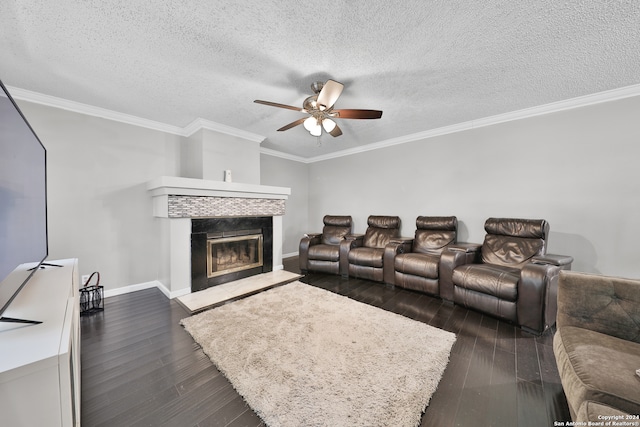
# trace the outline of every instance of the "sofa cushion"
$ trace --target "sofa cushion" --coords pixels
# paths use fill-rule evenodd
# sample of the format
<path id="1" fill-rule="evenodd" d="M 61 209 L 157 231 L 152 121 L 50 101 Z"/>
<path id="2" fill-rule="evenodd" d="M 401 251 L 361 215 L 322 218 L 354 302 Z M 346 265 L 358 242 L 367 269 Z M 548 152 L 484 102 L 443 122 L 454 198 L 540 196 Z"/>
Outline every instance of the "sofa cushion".
<path id="1" fill-rule="evenodd" d="M 367 247 L 374 248 L 383 248 L 389 243 L 391 239 L 399 236 L 399 230 L 395 229 L 381 229 L 370 227 L 366 230 L 363 241 L 363 245 Z"/>
<path id="2" fill-rule="evenodd" d="M 308 259 L 330 261 L 339 261 L 339 245 L 318 244 L 309 247 L 308 252 Z"/>
<path id="3" fill-rule="evenodd" d="M 453 283 L 457 286 L 477 292 L 493 296 L 503 300 L 512 301 L 516 301 L 518 292 L 518 283 L 520 276 L 520 270 L 518 269 L 488 264 L 467 264 L 457 267 L 453 272 Z"/>
<path id="4" fill-rule="evenodd" d="M 487 263 L 520 268 L 532 258 L 537 255 L 542 255 L 546 253 L 546 241 L 550 225 L 543 219 L 490 218 L 486 220 L 484 228 L 487 233 L 481 250 L 482 262 Z"/>
<path id="5" fill-rule="evenodd" d="M 484 229 L 489 234 L 511 236 L 515 237 L 541 239 L 546 240 L 549 230 L 549 225 L 545 219 L 540 219 L 488 218 L 485 222 Z"/>
<path id="6" fill-rule="evenodd" d="M 576 414 L 584 401 L 593 400 L 631 414 L 640 414 L 640 379 L 634 374 L 640 365 L 640 344 L 574 326 L 566 326 L 559 329 L 554 337 L 554 349 L 563 386 L 570 406 Z"/>
<path id="7" fill-rule="evenodd" d="M 323 232 L 321 238 L 322 243 L 328 245 L 339 245 L 342 240 L 344 240 L 345 236 L 351 232 L 351 227 L 327 226 L 323 226 Z"/>
<path id="8" fill-rule="evenodd" d="M 363 239 L 363 246 L 371 248 L 384 248 L 389 243 L 392 238 L 399 237 L 400 218 L 396 216 L 368 216 L 368 226 Z"/>
<path id="9" fill-rule="evenodd" d="M 324 226 L 321 238 L 323 244 L 330 244 L 337 245 L 351 232 L 352 220 L 351 216 L 325 215 L 323 219 Z"/>
<path id="10" fill-rule="evenodd" d="M 516 267 L 520 267 L 531 260 L 535 256 L 545 254 L 545 241 L 541 239 L 525 238 L 496 235 L 486 235 L 481 250 L 482 262 L 492 264 Z"/>
<path id="11" fill-rule="evenodd" d="M 457 219 L 455 216 L 445 217 L 419 216 L 416 221 L 416 227 L 415 238 L 413 242 L 412 252 L 425 253 L 440 254 L 446 245 L 456 242 L 457 232 Z"/>
<path id="12" fill-rule="evenodd" d="M 434 255 L 421 253 L 404 253 L 396 256 L 394 262 L 396 271 L 404 273 L 428 278 L 437 279 L 438 277 L 438 269 L 440 257 L 438 255 Z"/>
<path id="13" fill-rule="evenodd" d="M 561 271 L 559 281 L 558 306 L 557 324 L 559 328 L 566 326 L 574 326 L 592 330 L 623 339 L 640 343 L 640 282 L 636 280 L 571 271 Z"/>
<path id="14" fill-rule="evenodd" d="M 354 264 L 362 266 L 366 266 L 380 268 L 383 266 L 383 262 L 384 248 L 357 247 L 350 250 L 349 252 L 348 259 L 350 264 Z"/>
<path id="15" fill-rule="evenodd" d="M 422 253 L 440 254 L 443 250 L 445 246 L 456 241 L 456 231 L 432 230 L 416 230 L 412 250 L 413 252 Z"/>

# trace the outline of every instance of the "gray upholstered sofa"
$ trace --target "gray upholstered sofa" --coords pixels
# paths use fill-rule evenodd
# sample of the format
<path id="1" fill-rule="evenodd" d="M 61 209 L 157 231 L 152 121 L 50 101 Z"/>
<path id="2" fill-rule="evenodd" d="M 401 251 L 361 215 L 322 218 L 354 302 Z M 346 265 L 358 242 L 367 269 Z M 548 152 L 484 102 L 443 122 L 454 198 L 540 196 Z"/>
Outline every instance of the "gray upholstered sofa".
<path id="1" fill-rule="evenodd" d="M 573 421 L 590 422 L 605 422 L 609 420 L 637 423 L 633 416 L 640 414 L 640 378 L 636 372 L 640 367 L 640 281 L 566 271 L 562 271 L 559 278 L 557 324 L 557 331 L 554 337 L 553 347 L 563 388 L 565 392 Z M 623 417 L 604 419 L 611 416 Z"/>

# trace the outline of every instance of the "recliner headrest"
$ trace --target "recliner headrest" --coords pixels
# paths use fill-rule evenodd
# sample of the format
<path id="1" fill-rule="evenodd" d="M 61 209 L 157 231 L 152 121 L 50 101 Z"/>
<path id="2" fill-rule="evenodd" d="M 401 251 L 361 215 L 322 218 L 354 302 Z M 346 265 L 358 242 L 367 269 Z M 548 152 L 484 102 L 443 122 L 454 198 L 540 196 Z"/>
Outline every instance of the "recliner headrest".
<path id="1" fill-rule="evenodd" d="M 490 218 L 486 220 L 484 228 L 488 234 L 510 236 L 524 238 L 537 238 L 546 240 L 549 232 L 549 225 L 547 221 L 543 219 L 524 219 L 502 218 Z"/>
<path id="2" fill-rule="evenodd" d="M 352 218 L 353 217 L 349 216 L 326 215 L 325 215 L 323 219 L 323 223 L 328 226 L 351 227 L 352 225 Z"/>
<path id="3" fill-rule="evenodd" d="M 457 231 L 457 218 L 454 216 L 443 217 L 429 216 L 418 216 L 416 220 L 416 227 L 419 229 L 437 230 L 452 231 Z"/>
<path id="4" fill-rule="evenodd" d="M 373 227 L 385 229 L 395 229 L 400 227 L 400 218 L 397 216 L 369 216 L 367 222 L 369 227 Z"/>

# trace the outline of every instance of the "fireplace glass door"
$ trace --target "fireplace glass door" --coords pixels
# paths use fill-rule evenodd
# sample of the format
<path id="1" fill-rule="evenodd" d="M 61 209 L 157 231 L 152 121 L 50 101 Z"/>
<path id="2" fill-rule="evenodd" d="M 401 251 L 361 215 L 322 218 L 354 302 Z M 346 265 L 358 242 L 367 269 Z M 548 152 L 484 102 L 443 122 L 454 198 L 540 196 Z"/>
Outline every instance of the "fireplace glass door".
<path id="1" fill-rule="evenodd" d="M 211 238 L 207 240 L 207 270 L 208 278 L 252 268 L 263 266 L 263 238 L 262 234 L 252 234 L 239 236 L 218 238 Z"/>

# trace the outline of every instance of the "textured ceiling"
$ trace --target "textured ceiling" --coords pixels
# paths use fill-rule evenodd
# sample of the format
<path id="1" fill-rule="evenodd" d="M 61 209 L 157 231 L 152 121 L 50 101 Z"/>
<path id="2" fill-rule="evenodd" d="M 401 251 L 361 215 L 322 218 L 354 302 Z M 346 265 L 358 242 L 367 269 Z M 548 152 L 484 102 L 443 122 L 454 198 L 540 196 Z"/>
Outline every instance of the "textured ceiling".
<path id="1" fill-rule="evenodd" d="M 640 4 L 639 0 L 424 1 L 351 1 L 313 2 L 257 0 L 235 2 L 204 0 L 56 0 L 2 0 L 0 7 L 0 78 L 7 85 L 182 127 L 200 118 L 267 137 L 261 146 L 295 155 L 312 157 L 481 118 L 640 83 Z M 300 113 L 252 103 L 255 98 L 297 106 L 311 93 L 310 83 L 331 78 L 346 85 L 335 107 L 377 109 L 385 111 L 381 120 L 339 120 L 344 134 L 337 139 L 325 134 L 318 141 L 300 126 L 285 132 L 275 132 L 280 127 L 304 116 Z"/>

